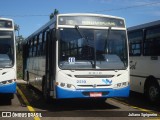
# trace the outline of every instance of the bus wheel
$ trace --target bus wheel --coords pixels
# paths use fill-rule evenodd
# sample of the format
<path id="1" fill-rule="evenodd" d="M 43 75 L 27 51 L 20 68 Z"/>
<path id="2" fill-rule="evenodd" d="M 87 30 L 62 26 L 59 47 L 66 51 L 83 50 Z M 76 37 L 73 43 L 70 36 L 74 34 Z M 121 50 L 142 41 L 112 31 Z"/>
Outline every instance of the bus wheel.
<path id="1" fill-rule="evenodd" d="M 151 82 L 149 86 L 148 84 L 147 91 L 147 96 L 150 101 L 150 102 L 154 103 L 158 102 L 158 101 L 160 97 L 160 89 L 157 83 L 156 85 L 156 82 L 153 82 L 152 84 Z"/>

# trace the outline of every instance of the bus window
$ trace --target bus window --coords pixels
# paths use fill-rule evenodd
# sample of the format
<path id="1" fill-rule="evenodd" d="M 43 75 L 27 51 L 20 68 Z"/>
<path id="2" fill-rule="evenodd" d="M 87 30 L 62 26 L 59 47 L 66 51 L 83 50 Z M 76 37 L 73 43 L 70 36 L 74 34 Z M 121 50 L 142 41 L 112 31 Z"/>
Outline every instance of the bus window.
<path id="1" fill-rule="evenodd" d="M 149 56 L 156 56 L 160 55 L 160 46 L 159 48 L 160 44 L 160 27 L 155 27 L 157 28 L 153 28 L 146 31 L 146 38 L 144 44 L 144 55 Z"/>
<path id="2" fill-rule="evenodd" d="M 141 55 L 141 42 L 143 38 L 143 32 L 140 30 L 138 31 L 128 33 L 128 35 L 130 46 L 130 50 L 129 53 L 130 51 L 130 56 L 137 56 Z"/>
<path id="3" fill-rule="evenodd" d="M 39 41 L 37 48 L 37 55 L 40 56 L 42 55 L 43 46 L 41 45 L 43 45 L 42 42 L 42 32 L 39 36 L 39 38 L 38 43 Z"/>
<path id="4" fill-rule="evenodd" d="M 14 54 L 13 49 L 14 45 L 13 38 L 13 32 L 10 32 L 6 31 L 8 32 L 2 31 L 0 31 L 0 67 L 5 67 L 5 66 L 9 67 L 12 66 L 14 59 Z M 7 62 L 7 64 L 3 63 L 6 62 Z"/>
<path id="5" fill-rule="evenodd" d="M 80 29 L 80 31 L 85 37 L 86 38 L 82 38 L 79 34 L 76 29 L 62 28 L 64 29 L 60 29 L 60 67 L 63 69 L 90 69 L 95 69 L 94 64 L 96 64 L 98 69 L 125 69 L 127 66 L 127 54 L 126 49 L 127 51 L 126 42 L 126 35 L 125 31 L 116 30 L 112 30 L 111 29 L 110 34 L 105 31 L 107 30 L 97 29 L 96 30 L 90 29 Z M 68 63 L 67 62 L 69 58 L 70 57 L 74 57 L 76 60 L 77 67 L 73 64 L 68 67 Z M 114 57 L 109 57 L 113 55 L 119 57 L 119 59 L 115 59 Z M 114 63 L 117 62 L 117 64 Z M 109 36 L 108 38 L 106 37 Z"/>
<path id="6" fill-rule="evenodd" d="M 43 31 L 42 44 L 42 55 L 45 55 L 46 53 L 46 43 L 47 35 L 47 31 L 45 31 L 44 33 Z"/>

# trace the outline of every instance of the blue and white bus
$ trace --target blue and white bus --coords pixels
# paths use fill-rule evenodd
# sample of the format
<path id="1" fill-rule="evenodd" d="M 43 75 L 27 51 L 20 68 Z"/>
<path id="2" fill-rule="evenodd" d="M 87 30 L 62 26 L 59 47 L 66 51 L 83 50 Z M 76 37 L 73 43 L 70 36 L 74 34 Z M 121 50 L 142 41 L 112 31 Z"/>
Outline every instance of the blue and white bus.
<path id="1" fill-rule="evenodd" d="M 29 36 L 25 41 L 23 45 L 24 71 L 24 79 L 31 85 L 42 91 L 45 98 L 47 99 L 51 97 L 59 99 L 64 98 L 98 98 L 121 97 L 128 97 L 130 88 L 129 83 L 129 66 L 128 43 L 127 34 L 126 30 L 125 21 L 123 18 L 105 15 L 95 14 L 58 14 L 46 24 Z"/>
<path id="2" fill-rule="evenodd" d="M 4 95 L 8 95 L 9 100 L 10 99 L 13 98 L 14 93 L 16 93 L 16 75 L 16 55 L 15 38 L 14 27 L 14 23 L 12 19 L 4 18 L 0 18 L 0 94 Z"/>

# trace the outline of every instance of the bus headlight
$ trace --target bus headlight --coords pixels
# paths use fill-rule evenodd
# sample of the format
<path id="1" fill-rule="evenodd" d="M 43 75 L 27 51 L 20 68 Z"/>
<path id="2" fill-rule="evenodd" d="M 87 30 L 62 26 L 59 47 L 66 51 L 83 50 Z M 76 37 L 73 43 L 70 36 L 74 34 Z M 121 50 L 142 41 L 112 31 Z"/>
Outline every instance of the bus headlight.
<path id="1" fill-rule="evenodd" d="M 65 87 L 65 83 L 60 83 L 60 85 L 61 87 Z"/>
<path id="2" fill-rule="evenodd" d="M 4 84 L 7 84 L 7 81 L 3 81 L 0 83 Z"/>
<path id="3" fill-rule="evenodd" d="M 71 88 L 73 86 L 71 84 L 67 84 L 67 88 Z"/>
<path id="4" fill-rule="evenodd" d="M 15 79 L 11 80 L 8 80 L 0 82 L 0 85 L 10 84 L 16 81 L 15 80 Z"/>
<path id="5" fill-rule="evenodd" d="M 125 87 L 129 85 L 129 83 L 127 82 L 121 82 L 123 83 L 119 83 L 115 84 L 114 89 L 124 88 Z"/>
<path id="6" fill-rule="evenodd" d="M 60 83 L 60 86 L 64 88 L 75 89 L 75 87 L 71 84 L 64 83 Z"/>

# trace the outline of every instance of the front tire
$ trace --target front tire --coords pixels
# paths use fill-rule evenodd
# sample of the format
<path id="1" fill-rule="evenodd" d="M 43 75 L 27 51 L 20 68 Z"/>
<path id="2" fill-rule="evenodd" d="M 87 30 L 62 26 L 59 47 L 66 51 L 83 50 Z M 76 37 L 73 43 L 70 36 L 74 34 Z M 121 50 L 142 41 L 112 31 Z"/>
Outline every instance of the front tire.
<path id="1" fill-rule="evenodd" d="M 154 83 L 150 83 L 147 87 L 147 92 L 146 90 L 147 94 L 146 94 L 148 98 L 151 103 L 157 103 L 159 101 L 160 97 L 160 88 L 158 84 L 155 83 L 157 82 L 152 82 Z"/>

